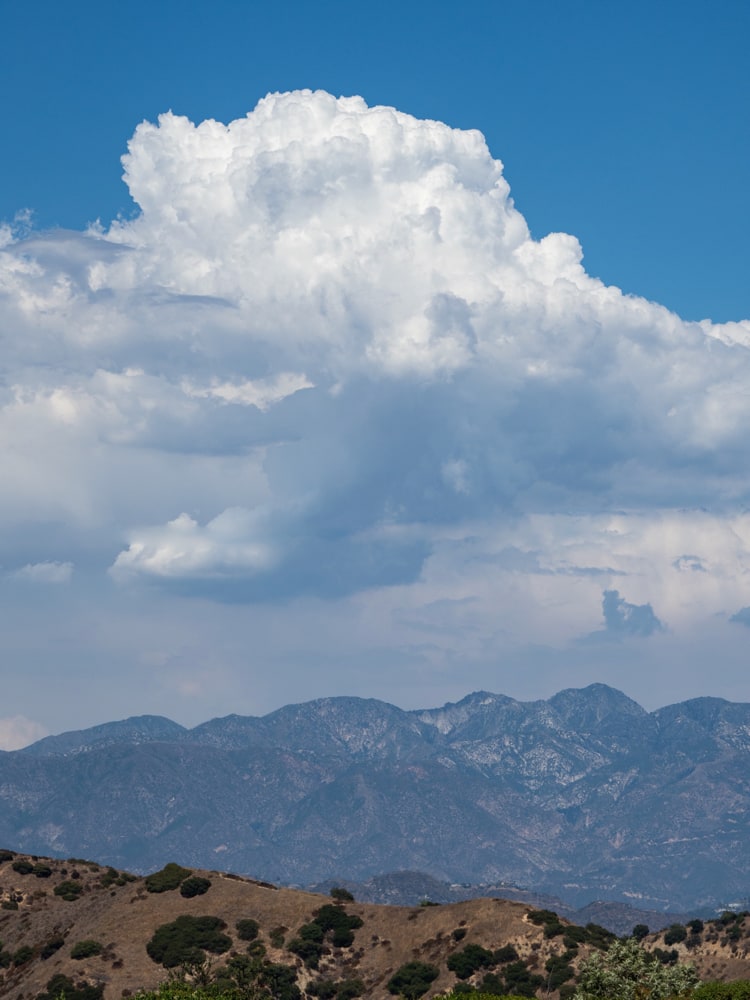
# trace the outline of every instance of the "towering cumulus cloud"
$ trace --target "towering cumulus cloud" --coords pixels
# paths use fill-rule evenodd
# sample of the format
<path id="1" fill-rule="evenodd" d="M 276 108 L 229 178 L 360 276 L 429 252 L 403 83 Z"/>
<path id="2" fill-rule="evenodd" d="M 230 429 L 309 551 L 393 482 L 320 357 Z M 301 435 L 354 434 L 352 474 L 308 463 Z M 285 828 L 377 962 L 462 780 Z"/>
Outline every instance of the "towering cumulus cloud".
<path id="1" fill-rule="evenodd" d="M 747 605 L 739 583 L 750 568 L 749 541 L 750 324 L 687 323 L 658 305 L 622 293 L 585 273 L 577 239 L 560 233 L 533 240 L 481 135 L 317 91 L 267 96 L 244 120 L 197 124 L 169 113 L 138 127 L 122 162 L 138 215 L 83 234 L 56 232 L 16 238 L 6 229 L 0 261 L 0 334 L 8 363 L 0 413 L 4 489 L 0 495 L 6 570 L 41 565 L 65 565 L 69 584 L 80 561 L 124 586 L 154 585 L 177 593 L 248 602 L 309 594 L 337 597 L 397 583 L 423 589 L 413 602 L 471 598 L 507 607 L 507 634 L 533 633 L 541 616 L 554 639 L 574 638 L 601 626 L 603 594 L 618 594 L 607 633 L 647 635 Z M 651 616 L 639 630 L 631 626 L 646 606 Z"/>

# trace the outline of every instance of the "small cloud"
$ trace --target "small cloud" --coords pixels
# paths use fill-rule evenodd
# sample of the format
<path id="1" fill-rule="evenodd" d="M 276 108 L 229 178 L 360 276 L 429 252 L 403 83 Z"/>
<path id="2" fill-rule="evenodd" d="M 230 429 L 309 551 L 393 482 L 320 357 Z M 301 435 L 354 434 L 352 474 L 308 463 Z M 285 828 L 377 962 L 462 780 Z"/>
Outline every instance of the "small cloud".
<path id="1" fill-rule="evenodd" d="M 750 607 L 743 607 L 730 617 L 729 621 L 743 625 L 750 628 Z"/>
<path id="2" fill-rule="evenodd" d="M 681 572 L 700 572 L 705 573 L 707 571 L 700 557 L 686 554 L 679 557 L 672 563 L 673 568 Z"/>
<path id="3" fill-rule="evenodd" d="M 49 731 L 40 723 L 21 715 L 9 716 L 11 717 L 0 718 L 0 750 L 10 751 L 25 747 L 48 735 Z"/>
<path id="4" fill-rule="evenodd" d="M 58 562 L 48 561 L 31 564 L 27 564 L 12 574 L 14 578 L 36 583 L 51 584 L 64 584 L 70 582 L 73 571 L 73 562 Z"/>
<path id="5" fill-rule="evenodd" d="M 603 594 L 602 606 L 605 623 L 605 632 L 610 635 L 623 636 L 648 636 L 664 630 L 663 624 L 655 614 L 650 603 L 639 605 L 632 604 L 624 600 L 617 590 L 605 590 Z"/>

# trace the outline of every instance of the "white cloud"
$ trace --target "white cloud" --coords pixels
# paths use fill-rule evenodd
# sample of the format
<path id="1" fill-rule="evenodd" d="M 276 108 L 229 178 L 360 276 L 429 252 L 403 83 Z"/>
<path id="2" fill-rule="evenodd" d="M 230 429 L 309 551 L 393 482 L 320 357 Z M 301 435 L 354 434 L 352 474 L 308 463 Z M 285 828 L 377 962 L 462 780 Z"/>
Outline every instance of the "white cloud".
<path id="1" fill-rule="evenodd" d="M 41 724 L 22 715 L 15 715 L 7 717 L 0 718 L 0 750 L 10 751 L 25 747 L 47 735 L 49 731 Z"/>
<path id="2" fill-rule="evenodd" d="M 750 498 L 750 324 L 687 323 L 658 305 L 621 293 L 586 274 L 578 241 L 565 233 L 534 241 L 482 136 L 324 93 L 301 92 L 267 97 L 246 117 L 227 125 L 167 115 L 137 128 L 124 161 L 126 182 L 141 211 L 135 219 L 85 233 L 3 234 L 0 247 L 0 346 L 8 375 L 0 386 L 0 456 L 7 488 L 0 492 L 2 560 L 30 578 L 70 577 L 72 565 L 115 580 L 230 601 L 276 600 L 301 594 L 340 597 L 398 585 L 401 607 L 415 610 L 441 600 L 473 616 L 466 639 L 567 642 L 600 627 L 602 591 L 618 590 L 634 608 L 650 604 L 674 634 L 747 605 L 748 539 L 744 510 Z"/>
<path id="3" fill-rule="evenodd" d="M 12 576 L 16 579 L 45 584 L 64 584 L 70 582 L 73 572 L 73 564 L 69 562 L 59 562 L 50 561 L 38 563 L 27 564 L 14 572 Z"/>

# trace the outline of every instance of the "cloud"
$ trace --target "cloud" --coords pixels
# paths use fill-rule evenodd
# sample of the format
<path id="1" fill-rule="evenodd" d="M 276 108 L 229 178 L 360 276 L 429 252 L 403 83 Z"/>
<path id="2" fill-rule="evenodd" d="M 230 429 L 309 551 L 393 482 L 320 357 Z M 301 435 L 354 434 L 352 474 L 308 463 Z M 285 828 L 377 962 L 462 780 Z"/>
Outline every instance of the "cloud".
<path id="1" fill-rule="evenodd" d="M 617 590 L 605 590 L 603 594 L 602 607 L 605 624 L 605 629 L 609 634 L 617 636 L 629 635 L 646 637 L 663 630 L 664 626 L 655 614 L 651 604 L 636 605 L 629 603 L 622 598 Z"/>
<path id="2" fill-rule="evenodd" d="M 52 562 L 28 564 L 15 571 L 12 575 L 15 579 L 34 583 L 51 584 L 64 584 L 70 582 L 73 572 L 73 564 L 69 562 Z"/>
<path id="3" fill-rule="evenodd" d="M 0 718 L 0 750 L 10 751 L 22 748 L 48 735 L 49 731 L 41 724 L 22 715 Z"/>
<path id="4" fill-rule="evenodd" d="M 743 607 L 731 616 L 729 620 L 731 622 L 740 624 L 750 628 L 750 607 Z"/>
<path id="5" fill-rule="evenodd" d="M 426 603 L 478 598 L 471 608 L 502 608 L 504 634 L 536 639 L 541 619 L 550 641 L 564 642 L 596 628 L 602 589 L 618 581 L 631 598 L 607 597 L 604 616 L 610 634 L 653 634 L 660 628 L 651 599 L 673 628 L 739 603 L 740 579 L 750 568 L 750 534 L 743 510 L 749 498 L 750 324 L 687 323 L 655 303 L 624 294 L 587 274 L 578 240 L 558 232 L 534 241 L 482 136 L 349 98 L 307 91 L 266 96 L 245 118 L 226 124 L 166 114 L 137 128 L 124 158 L 125 180 L 140 210 L 136 217 L 82 233 L 4 233 L 0 253 L 0 343 L 8 374 L 0 386 L 0 449 L 7 488 L 0 495 L 3 560 L 30 578 L 63 578 L 73 564 L 122 585 L 232 602 L 355 595 L 397 586 Z"/>

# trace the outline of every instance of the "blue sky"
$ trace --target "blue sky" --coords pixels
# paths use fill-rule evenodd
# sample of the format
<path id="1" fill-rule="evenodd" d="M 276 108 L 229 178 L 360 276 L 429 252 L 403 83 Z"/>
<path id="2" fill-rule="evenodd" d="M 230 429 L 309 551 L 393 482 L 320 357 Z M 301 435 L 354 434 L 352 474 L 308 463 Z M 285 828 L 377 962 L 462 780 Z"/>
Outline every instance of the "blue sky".
<path id="1" fill-rule="evenodd" d="M 598 679 L 620 687 L 649 707 L 706 692 L 745 700 L 750 536 L 747 529 L 748 229 L 748 8 L 745 3 L 527 3 L 296 4 L 38 3 L 2 5 L 5 155 L 0 160 L 0 221 L 5 220 L 0 322 L 3 369 L 0 434 L 5 480 L 0 539 L 7 663 L 0 744 L 131 714 L 154 711 L 190 723 L 233 711 L 260 714 L 290 700 L 341 693 L 377 696 L 410 707 L 436 704 L 481 686 L 528 699 Z M 266 93 L 327 91 L 262 102 Z M 719 656 L 720 675 L 704 669 Z"/>

